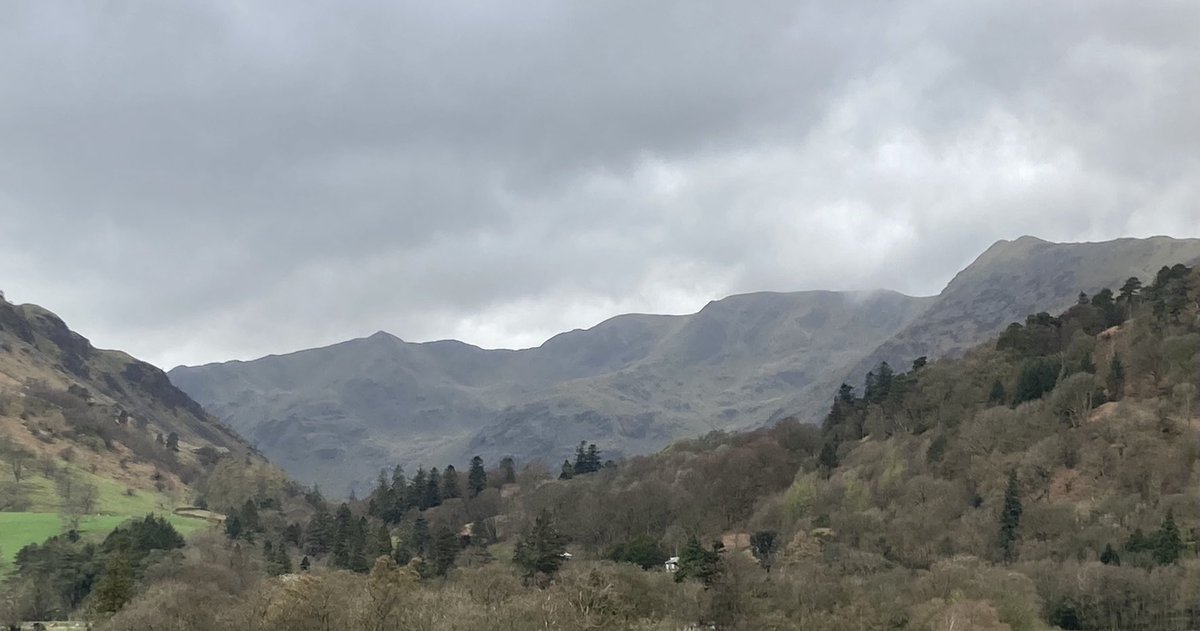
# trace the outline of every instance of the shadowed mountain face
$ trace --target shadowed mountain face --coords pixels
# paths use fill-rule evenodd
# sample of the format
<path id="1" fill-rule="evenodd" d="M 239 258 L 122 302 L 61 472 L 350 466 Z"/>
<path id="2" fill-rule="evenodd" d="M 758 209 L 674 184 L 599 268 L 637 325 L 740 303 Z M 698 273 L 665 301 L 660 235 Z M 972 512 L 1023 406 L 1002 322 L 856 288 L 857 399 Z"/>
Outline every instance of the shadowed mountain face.
<path id="1" fill-rule="evenodd" d="M 598 443 L 609 457 L 654 451 L 679 438 L 717 429 L 737 429 L 763 425 L 792 414 L 811 421 L 823 415 L 833 391 L 844 379 L 858 384 L 866 370 L 885 359 L 904 369 L 914 357 L 956 354 L 983 341 L 1032 311 L 1056 311 L 1072 303 L 1080 292 L 1118 285 L 1129 276 L 1148 277 L 1162 265 L 1200 258 L 1200 240 L 1131 239 L 1095 244 L 1053 244 L 1028 237 L 994 245 L 935 297 L 915 298 L 891 292 L 811 292 L 746 294 L 712 302 L 696 314 L 684 316 L 622 315 L 588 329 L 560 334 L 533 350 L 485 350 L 455 341 L 411 344 L 385 333 L 322 348 L 251 361 L 176 368 L 169 373 L 173 382 L 257 445 L 278 464 L 303 481 L 340 491 L 373 478 L 381 466 L 461 464 L 477 453 L 492 462 L 505 455 L 554 463 L 569 455 L 580 439 Z"/>

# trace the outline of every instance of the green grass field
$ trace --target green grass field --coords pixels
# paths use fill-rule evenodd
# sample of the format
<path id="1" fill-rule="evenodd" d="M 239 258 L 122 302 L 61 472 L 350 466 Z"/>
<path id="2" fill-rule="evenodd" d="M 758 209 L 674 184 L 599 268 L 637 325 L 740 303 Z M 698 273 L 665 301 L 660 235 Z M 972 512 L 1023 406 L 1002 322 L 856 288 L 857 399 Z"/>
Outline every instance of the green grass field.
<path id="1" fill-rule="evenodd" d="M 83 470 L 76 470 L 82 479 L 97 486 L 99 493 L 96 509 L 97 513 L 81 520 L 80 530 L 86 536 L 101 539 L 117 526 L 132 518 L 154 513 L 166 516 L 179 532 L 185 535 L 211 526 L 204 520 L 173 515 L 172 510 L 180 503 L 167 494 L 141 490 L 128 494 L 124 486 L 113 480 L 92 474 Z M 19 549 L 31 543 L 39 543 L 52 536 L 64 532 L 64 524 L 58 513 L 58 499 L 53 481 L 37 475 L 27 475 L 22 482 L 33 504 L 28 512 L 0 512 L 0 578 L 12 570 L 12 560 Z"/>

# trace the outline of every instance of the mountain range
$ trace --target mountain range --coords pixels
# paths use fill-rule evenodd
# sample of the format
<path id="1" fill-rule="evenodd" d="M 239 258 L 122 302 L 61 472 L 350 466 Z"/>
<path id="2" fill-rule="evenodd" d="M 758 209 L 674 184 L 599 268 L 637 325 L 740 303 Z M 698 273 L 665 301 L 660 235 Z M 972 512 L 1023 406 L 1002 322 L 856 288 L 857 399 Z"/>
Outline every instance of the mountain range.
<path id="1" fill-rule="evenodd" d="M 810 422 L 822 416 L 840 382 L 860 383 L 864 374 L 885 360 L 903 370 L 914 358 L 955 356 L 993 336 L 1010 322 L 1036 311 L 1058 312 L 1076 301 L 1079 293 L 1115 287 L 1131 276 L 1150 278 L 1161 266 L 1200 259 L 1200 239 L 1126 239 L 1097 243 L 1055 244 L 1031 237 L 996 243 L 962 271 L 937 296 L 913 297 L 890 291 L 751 293 L 715 300 L 695 314 L 678 316 L 632 314 L 616 316 L 589 329 L 565 332 L 532 349 L 491 351 L 453 340 L 411 344 L 384 332 L 326 347 L 253 360 L 174 368 L 170 380 L 298 479 L 335 490 L 363 489 L 382 467 L 460 464 L 477 454 L 492 462 L 505 455 L 554 463 L 569 455 L 580 441 L 596 442 L 608 457 L 651 452 L 681 438 L 715 430 L 746 429 L 793 416 Z"/>

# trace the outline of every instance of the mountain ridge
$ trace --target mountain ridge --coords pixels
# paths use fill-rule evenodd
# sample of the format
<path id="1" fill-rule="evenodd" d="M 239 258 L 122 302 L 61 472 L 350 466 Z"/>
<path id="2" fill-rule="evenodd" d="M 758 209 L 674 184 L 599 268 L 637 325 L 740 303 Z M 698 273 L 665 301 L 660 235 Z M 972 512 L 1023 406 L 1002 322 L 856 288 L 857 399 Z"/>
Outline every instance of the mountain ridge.
<path id="1" fill-rule="evenodd" d="M 696 313 L 684 315 L 620 314 L 589 328 L 563 332 L 530 349 L 484 349 L 452 339 L 412 344 L 385 332 L 333 345 L 253 360 L 172 369 L 170 378 L 303 481 L 354 486 L 390 464 L 439 466 L 481 454 L 492 460 L 504 455 L 556 461 L 582 439 L 599 443 L 612 457 L 657 450 L 675 439 L 717 429 L 743 429 L 795 416 L 812 421 L 824 413 L 829 396 L 843 380 L 854 383 L 879 361 L 907 362 L 919 356 L 950 356 L 995 334 L 1009 322 L 1031 312 L 1066 308 L 1081 290 L 1117 285 L 1130 275 L 1148 275 L 1156 265 L 1200 259 L 1200 241 L 1165 237 L 1060 245 L 1029 236 L 994 243 L 934 296 L 914 297 L 889 290 L 853 291 L 751 292 L 711 301 Z"/>

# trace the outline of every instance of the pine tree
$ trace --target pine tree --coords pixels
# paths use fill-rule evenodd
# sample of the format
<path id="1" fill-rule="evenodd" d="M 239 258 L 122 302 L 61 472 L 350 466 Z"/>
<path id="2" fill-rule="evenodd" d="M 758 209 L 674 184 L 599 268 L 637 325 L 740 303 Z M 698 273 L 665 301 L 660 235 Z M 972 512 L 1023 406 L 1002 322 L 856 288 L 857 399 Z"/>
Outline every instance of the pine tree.
<path id="1" fill-rule="evenodd" d="M 456 470 L 453 465 L 448 465 L 443 473 L 442 480 L 441 498 L 446 499 L 459 498 L 461 495 L 459 488 L 459 478 Z"/>
<path id="2" fill-rule="evenodd" d="M 313 516 L 309 521 L 305 543 L 306 554 L 317 556 L 327 553 L 332 548 L 334 530 L 334 526 L 325 504 L 322 502 L 317 505 Z"/>
<path id="3" fill-rule="evenodd" d="M 276 546 L 276 566 L 279 570 L 281 575 L 284 574 L 290 574 L 293 570 L 291 559 L 286 546 L 281 544 L 281 545 Z"/>
<path id="4" fill-rule="evenodd" d="M 1005 403 L 1007 399 L 1007 394 L 1005 388 L 1000 380 L 995 380 L 991 388 L 988 399 L 989 404 L 996 405 L 1001 405 Z"/>
<path id="5" fill-rule="evenodd" d="M 424 468 L 419 468 L 410 480 L 405 496 L 405 502 L 407 507 L 423 510 L 428 507 L 424 503 L 427 491 L 428 481 L 427 473 Z"/>
<path id="6" fill-rule="evenodd" d="M 241 519 L 243 531 L 248 532 L 256 532 L 262 529 L 256 503 L 251 499 L 247 499 L 242 507 L 241 514 Z"/>
<path id="7" fill-rule="evenodd" d="M 565 540 L 554 527 L 550 514 L 543 510 L 531 526 L 520 537 L 516 545 L 513 561 L 523 570 L 525 578 L 530 579 L 540 574 L 552 577 L 559 569 L 564 560 Z"/>
<path id="8" fill-rule="evenodd" d="M 96 585 L 92 597 L 92 608 L 99 613 L 114 613 L 121 609 L 133 597 L 135 590 L 135 578 L 129 551 L 123 547 L 111 552 L 105 567 L 104 574 Z"/>
<path id="9" fill-rule="evenodd" d="M 344 503 L 339 506 L 334 519 L 334 531 L 332 547 L 332 563 L 335 568 L 349 569 L 353 542 L 355 523 L 348 505 Z"/>
<path id="10" fill-rule="evenodd" d="M 170 432 L 167 437 L 166 442 L 166 448 L 173 452 L 179 452 L 179 435 L 175 432 Z"/>
<path id="11" fill-rule="evenodd" d="M 434 576 L 444 576 L 454 565 L 456 559 L 462 548 L 460 537 L 452 530 L 445 527 L 440 527 L 433 536 L 428 562 Z"/>
<path id="12" fill-rule="evenodd" d="M 224 529 L 226 536 L 230 539 L 238 539 L 242 532 L 242 526 L 240 517 L 236 514 L 228 516 L 224 523 Z"/>
<path id="13" fill-rule="evenodd" d="M 306 555 L 302 557 L 299 568 L 302 572 L 307 572 L 310 570 L 311 564 L 310 558 Z"/>
<path id="14" fill-rule="evenodd" d="M 679 558 L 679 569 L 675 572 L 674 579 L 678 583 L 691 578 L 700 579 L 706 587 L 711 585 L 720 573 L 720 556 L 716 546 L 711 550 L 707 550 L 701 545 L 696 537 L 692 535 L 687 542 Z"/>
<path id="15" fill-rule="evenodd" d="M 481 457 L 476 456 L 471 459 L 468 477 L 468 484 L 470 497 L 476 497 L 486 488 L 487 482 L 487 474 Z"/>
<path id="16" fill-rule="evenodd" d="M 430 536 L 428 522 L 422 517 L 418 517 L 412 522 L 408 540 L 408 548 L 414 553 L 423 556 L 430 541 Z"/>
<path id="17" fill-rule="evenodd" d="M 575 474 L 575 468 L 569 460 L 564 460 L 559 477 L 560 480 L 568 480 L 573 478 Z"/>
<path id="18" fill-rule="evenodd" d="M 380 524 L 374 531 L 368 542 L 367 549 L 367 559 L 372 561 L 382 556 L 392 557 L 393 549 L 391 535 L 386 525 Z"/>
<path id="19" fill-rule="evenodd" d="M 425 494 L 422 501 L 422 508 L 429 508 L 441 505 L 441 477 L 437 468 L 432 468 L 429 472 Z"/>
<path id="20" fill-rule="evenodd" d="M 586 451 L 586 445 L 585 441 L 581 441 L 576 450 L 576 454 L 572 472 L 576 475 L 588 473 L 588 469 Z"/>
<path id="21" fill-rule="evenodd" d="M 1162 565 L 1174 564 L 1179 558 L 1183 549 L 1183 545 L 1180 533 L 1173 516 L 1173 510 L 1169 509 L 1154 539 L 1153 550 L 1155 561 Z"/>
<path id="22" fill-rule="evenodd" d="M 1115 401 L 1119 400 L 1123 397 L 1125 381 L 1125 370 L 1119 354 L 1114 354 L 1109 370 L 1106 381 L 1106 388 L 1108 399 Z"/>
<path id="23" fill-rule="evenodd" d="M 596 445 L 593 443 L 588 446 L 586 454 L 586 464 L 589 473 L 599 471 L 602 465 L 600 453 Z"/>
<path id="24" fill-rule="evenodd" d="M 1120 558 L 1118 554 L 1111 544 L 1106 544 L 1105 548 L 1102 552 L 1099 557 L 1100 562 L 1106 565 L 1120 566 L 1121 564 Z"/>
<path id="25" fill-rule="evenodd" d="M 515 460 L 510 456 L 506 456 L 500 460 L 499 466 L 502 476 L 501 480 L 502 484 L 510 484 L 516 482 Z"/>
<path id="26" fill-rule="evenodd" d="M 827 475 L 839 466 L 840 463 L 837 452 L 838 446 L 833 440 L 826 440 L 822 447 L 818 457 L 818 463 L 820 467 Z"/>
<path id="27" fill-rule="evenodd" d="M 368 523 L 366 517 L 364 516 L 359 518 L 353 525 L 351 529 L 348 569 L 360 573 L 367 572 L 370 568 L 370 564 L 367 558 L 367 539 Z"/>
<path id="28" fill-rule="evenodd" d="M 1010 563 L 1017 560 L 1020 535 L 1020 524 L 1022 512 L 1021 493 L 1017 476 L 1014 469 L 1009 474 L 1003 505 L 999 518 L 1000 525 L 999 532 L 999 544 L 1002 560 Z"/>

